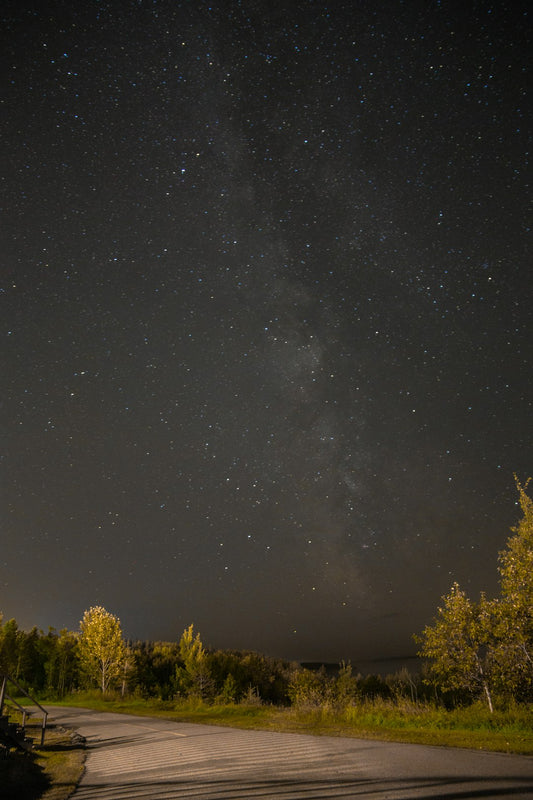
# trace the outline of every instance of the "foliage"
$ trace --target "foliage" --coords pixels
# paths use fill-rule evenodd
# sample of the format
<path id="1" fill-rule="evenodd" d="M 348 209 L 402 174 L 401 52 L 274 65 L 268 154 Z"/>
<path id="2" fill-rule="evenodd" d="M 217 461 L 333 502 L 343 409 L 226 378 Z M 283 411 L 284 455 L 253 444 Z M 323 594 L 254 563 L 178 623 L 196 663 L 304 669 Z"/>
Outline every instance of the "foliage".
<path id="1" fill-rule="evenodd" d="M 13 619 L 2 625 L 0 616 L 0 670 L 8 673 L 27 689 L 37 693 L 45 692 L 52 696 L 60 696 L 74 689 L 78 680 L 77 636 L 63 629 L 59 635 L 51 627 L 46 635 L 34 628 L 28 632 L 19 629 L 17 622 Z"/>
<path id="2" fill-rule="evenodd" d="M 499 564 L 501 597 L 495 604 L 495 620 L 497 639 L 493 654 L 495 675 L 499 688 L 515 698 L 531 698 L 533 694 L 533 500 L 525 493 L 529 481 L 523 486 L 516 480 L 523 516 L 518 525 L 512 529 L 514 535 L 508 539 L 506 548 L 499 555 Z"/>
<path id="3" fill-rule="evenodd" d="M 339 708 L 345 708 L 349 705 L 353 704 L 360 696 L 360 688 L 358 679 L 353 673 L 351 664 L 343 661 L 340 665 L 339 671 L 334 684 L 334 697 L 335 705 Z"/>
<path id="4" fill-rule="evenodd" d="M 301 669 L 295 670 L 289 683 L 288 694 L 291 702 L 294 707 L 301 710 L 323 709 L 328 710 L 334 709 L 338 710 L 343 709 L 355 702 L 361 693 L 360 685 L 362 680 L 353 675 L 351 665 L 341 661 L 337 675 L 328 675 L 323 666 L 319 670 Z"/>
<path id="5" fill-rule="evenodd" d="M 228 673 L 224 681 L 221 692 L 217 699 L 221 704 L 234 704 L 238 698 L 238 686 L 237 682 L 232 674 Z"/>
<path id="6" fill-rule="evenodd" d="M 165 700 L 171 698 L 176 690 L 174 677 L 177 665 L 180 659 L 178 643 L 150 642 L 139 641 L 130 644 L 132 655 L 132 668 L 130 676 L 130 687 L 136 693 L 144 697 L 157 697 Z"/>
<path id="7" fill-rule="evenodd" d="M 179 643 L 179 651 L 182 665 L 176 667 L 175 676 L 175 682 L 178 694 L 206 699 L 213 694 L 213 683 L 210 673 L 205 651 L 198 632 L 194 637 L 194 627 L 192 623 L 183 633 Z"/>
<path id="8" fill-rule="evenodd" d="M 122 677 L 124 667 L 126 659 L 126 648 L 123 638 L 119 619 L 101 606 L 95 606 L 86 611 L 80 623 L 80 635 L 78 644 L 80 665 L 83 672 L 91 682 L 97 682 L 103 694 Z"/>
<path id="9" fill-rule="evenodd" d="M 406 667 L 404 667 L 400 670 L 392 675 L 387 675 L 385 681 L 390 691 L 391 695 L 397 702 L 405 698 L 409 698 L 414 704 L 418 698 L 418 688 L 417 683 Z"/>
<path id="10" fill-rule="evenodd" d="M 0 624 L 0 669 L 8 673 L 17 679 L 21 677 L 22 643 L 23 641 L 23 634 L 19 630 L 18 625 L 15 619 L 12 619 L 3 624 Z"/>
<path id="11" fill-rule="evenodd" d="M 315 670 L 305 668 L 295 673 L 289 685 L 289 695 L 292 705 L 299 709 L 318 709 L 330 705 L 333 693 L 331 680 L 327 676 L 325 669 Z"/>
<path id="12" fill-rule="evenodd" d="M 454 583 L 449 594 L 444 597 L 444 605 L 438 609 L 437 617 L 433 625 L 426 626 L 421 637 L 422 645 L 420 655 L 431 660 L 430 673 L 442 690 L 466 690 L 475 694 L 483 689 L 490 709 L 492 710 L 492 697 L 489 683 L 487 645 L 490 634 L 490 623 L 486 623 L 490 616 L 490 609 L 483 595 L 478 606 L 472 603 L 458 585 Z"/>
<path id="13" fill-rule="evenodd" d="M 419 655 L 429 660 L 429 678 L 440 690 L 466 692 L 472 699 L 482 691 L 491 713 L 493 709 L 493 696 L 495 691 L 510 698 L 532 701 L 533 691 L 533 503 L 526 493 L 528 482 L 523 487 L 515 476 L 523 516 L 499 557 L 500 586 L 501 596 L 489 601 L 482 592 L 478 603 L 472 602 L 455 582 L 444 599 L 433 624 L 426 626 L 421 636 L 415 638 L 421 646 Z"/>
<path id="14" fill-rule="evenodd" d="M 78 682 L 79 676 L 78 651 L 78 636 L 66 629 L 62 629 L 58 635 L 51 628 L 42 641 L 46 642 L 45 653 L 46 688 L 49 692 L 54 693 L 59 697 L 63 697 L 67 693 L 73 691 Z"/>

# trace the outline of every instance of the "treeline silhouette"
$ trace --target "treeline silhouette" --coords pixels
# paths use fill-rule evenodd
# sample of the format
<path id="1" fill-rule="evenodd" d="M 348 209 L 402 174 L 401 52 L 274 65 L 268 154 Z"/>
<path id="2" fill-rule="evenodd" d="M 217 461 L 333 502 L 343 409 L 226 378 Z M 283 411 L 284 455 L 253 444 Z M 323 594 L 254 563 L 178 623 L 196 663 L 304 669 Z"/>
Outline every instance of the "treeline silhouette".
<path id="1" fill-rule="evenodd" d="M 350 664 L 304 666 L 296 662 L 270 657 L 254 651 L 222 650 L 204 650 L 200 664 L 191 669 L 181 656 L 179 642 L 128 641 L 126 659 L 122 675 L 112 688 L 126 696 L 172 700 L 197 698 L 207 702 L 288 705 L 303 707 L 335 706 L 363 698 L 392 698 L 403 696 L 412 700 L 421 699 L 430 691 L 422 682 L 421 676 L 411 674 L 405 669 L 387 677 L 358 674 Z M 79 635 L 65 629 L 58 632 L 51 627 L 46 634 L 35 627 L 28 631 L 20 629 L 15 618 L 0 624 L 0 671 L 7 672 L 36 697 L 53 699 L 94 688 L 95 684 L 83 671 L 78 652 Z"/>

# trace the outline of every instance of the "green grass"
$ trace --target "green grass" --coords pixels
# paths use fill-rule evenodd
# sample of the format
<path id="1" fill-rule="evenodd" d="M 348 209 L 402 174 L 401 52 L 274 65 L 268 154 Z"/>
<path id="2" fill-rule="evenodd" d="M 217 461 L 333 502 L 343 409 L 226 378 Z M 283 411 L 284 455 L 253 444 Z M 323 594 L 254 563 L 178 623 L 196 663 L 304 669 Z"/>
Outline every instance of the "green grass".
<path id="1" fill-rule="evenodd" d="M 360 703 L 341 711 L 328 709 L 301 710 L 254 704 L 214 705 L 197 702 L 180 702 L 106 697 L 92 693 L 67 697 L 62 703 L 103 710 L 172 719 L 177 721 L 317 735 L 339 736 L 474 749 L 533 755 L 533 708 L 518 706 L 507 710 L 495 711 L 492 715 L 481 705 L 450 711 L 404 701 L 398 702 L 378 700 Z"/>
<path id="2" fill-rule="evenodd" d="M 533 708 L 518 707 L 508 710 L 497 710 L 492 714 L 481 704 L 451 711 L 446 711 L 429 706 L 422 706 L 406 702 L 393 704 L 384 700 L 347 709 L 343 716 L 346 722 L 374 733 L 387 731 L 387 738 L 397 741 L 478 749 L 533 755 Z"/>

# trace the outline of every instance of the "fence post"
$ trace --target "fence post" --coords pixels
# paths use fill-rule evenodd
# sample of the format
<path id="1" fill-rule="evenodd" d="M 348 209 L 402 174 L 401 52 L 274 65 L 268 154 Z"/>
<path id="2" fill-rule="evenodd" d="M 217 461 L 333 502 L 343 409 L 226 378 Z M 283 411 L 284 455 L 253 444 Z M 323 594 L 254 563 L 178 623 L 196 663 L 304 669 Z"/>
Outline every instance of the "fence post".
<path id="1" fill-rule="evenodd" d="M 45 734 L 47 723 L 47 718 L 48 714 L 46 711 L 43 716 L 42 726 L 41 733 L 41 739 L 40 746 L 43 747 L 45 739 Z"/>

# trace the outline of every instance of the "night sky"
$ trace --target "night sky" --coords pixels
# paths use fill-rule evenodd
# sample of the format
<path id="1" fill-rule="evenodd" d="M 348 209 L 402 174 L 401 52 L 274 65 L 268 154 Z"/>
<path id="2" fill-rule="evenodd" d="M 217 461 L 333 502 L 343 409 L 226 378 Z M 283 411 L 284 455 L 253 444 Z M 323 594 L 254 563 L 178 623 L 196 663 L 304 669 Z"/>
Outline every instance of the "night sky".
<path id="1" fill-rule="evenodd" d="M 528 247 L 529 21 L 526 2 L 330 2 L 308 0 L 13 2 L 2 2 L 2 176 L 1 181 L 2 489 L 0 557 L 0 609 L 22 627 L 77 628 L 84 610 L 97 604 L 118 615 L 128 638 L 176 640 L 192 621 L 206 646 L 249 649 L 290 659 L 336 661 L 404 657 L 417 651 L 411 637 L 433 619 L 440 598 L 456 580 L 472 598 L 498 592 L 497 555 L 520 516 L 513 473 L 523 480 L 532 473 L 532 279 Z"/>

